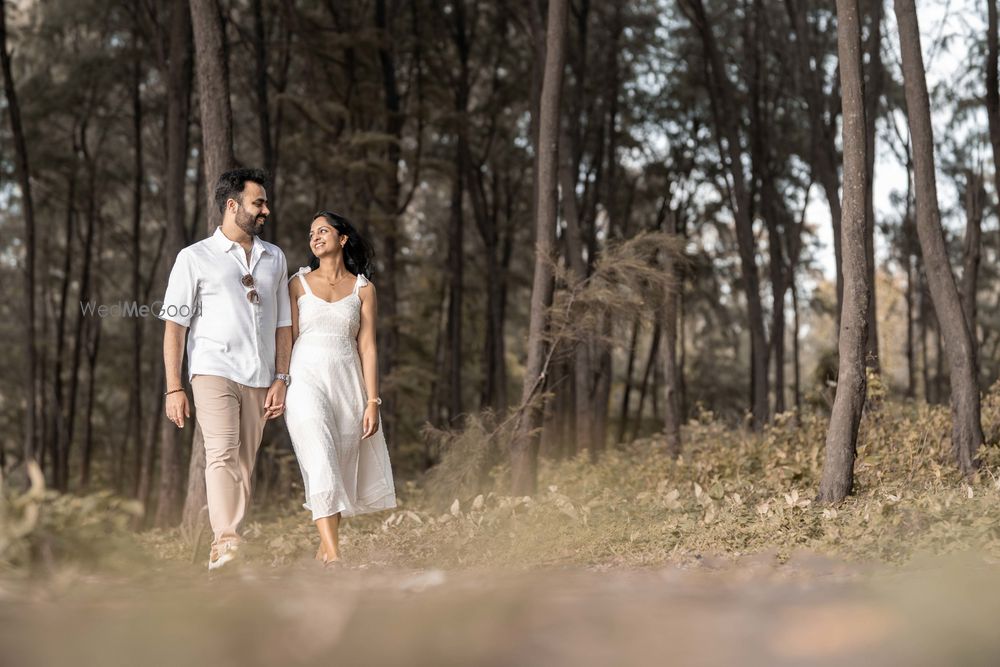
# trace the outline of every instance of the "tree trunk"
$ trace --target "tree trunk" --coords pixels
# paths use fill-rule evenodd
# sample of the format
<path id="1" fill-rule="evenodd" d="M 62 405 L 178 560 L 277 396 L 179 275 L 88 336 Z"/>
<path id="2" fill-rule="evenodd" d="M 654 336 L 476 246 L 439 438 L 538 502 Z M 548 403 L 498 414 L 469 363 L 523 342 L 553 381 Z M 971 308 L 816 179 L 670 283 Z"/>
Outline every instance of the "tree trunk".
<path id="1" fill-rule="evenodd" d="M 462 332 L 464 257 L 464 216 L 463 212 L 464 178 L 464 160 L 460 150 L 455 159 L 451 196 L 448 238 L 448 257 L 447 261 L 449 281 L 449 287 L 447 339 L 448 397 L 447 403 L 449 424 L 454 425 L 463 412 L 462 387 Z M 459 143 L 465 141 L 460 138 Z"/>
<path id="2" fill-rule="evenodd" d="M 910 149 L 907 143 L 906 150 L 907 189 L 904 216 L 902 224 L 903 250 L 905 257 L 906 270 L 907 346 L 907 366 L 908 374 L 907 397 L 916 398 L 917 379 L 915 329 L 916 323 L 914 315 L 916 308 L 916 300 L 921 293 L 918 268 L 915 264 L 914 257 L 917 247 L 914 237 L 915 232 L 912 208 L 913 197 L 912 160 Z M 926 326 L 921 322 L 921 327 Z"/>
<path id="3" fill-rule="evenodd" d="M 837 0 L 838 50 L 843 110 L 843 170 L 844 176 L 843 215 L 841 228 L 844 259 L 844 301 L 840 324 L 838 380 L 826 441 L 825 457 L 818 497 L 821 502 L 833 503 L 841 501 L 852 491 L 857 437 L 866 395 L 865 350 L 866 343 L 868 302 L 871 289 L 865 249 L 866 230 L 865 197 L 866 166 L 865 113 L 861 61 L 860 15 L 857 0 Z"/>
<path id="4" fill-rule="evenodd" d="M 946 349 L 950 371 L 953 452 L 960 472 L 970 475 L 977 467 L 976 454 L 983 440 L 980 416 L 980 400 L 972 339 L 962 311 L 960 296 L 950 266 L 938 208 L 934 159 L 933 134 L 917 16 L 913 0 L 894 0 L 899 32 L 907 111 L 913 151 L 918 233 L 932 299 Z"/>
<path id="5" fill-rule="evenodd" d="M 82 453 L 83 472 L 82 477 L 82 486 L 85 490 L 89 485 L 94 440 L 93 427 L 93 413 L 95 402 L 94 394 L 95 390 L 96 372 L 102 324 L 102 317 L 88 317 L 84 331 L 87 365 L 87 396 L 84 411 L 84 435 Z M 96 263 L 94 275 L 96 301 L 101 302 L 100 280 L 103 274 L 102 250 L 104 233 L 102 223 L 101 230 L 97 232 L 97 240 L 94 254 Z M 125 451 L 113 452 L 118 457 L 113 468 L 117 477 L 124 478 L 123 458 Z M 114 484 L 115 492 L 120 495 L 124 487 L 123 479 L 115 479 Z"/>
<path id="6" fill-rule="evenodd" d="M 802 406 L 799 331 L 800 331 L 798 294 L 796 280 L 799 262 L 801 257 L 802 237 L 805 226 L 806 213 L 808 209 L 810 192 L 812 188 L 812 181 L 805 190 L 803 207 L 798 221 L 792 222 L 793 226 L 786 235 L 789 262 L 787 270 L 787 286 L 791 293 L 793 324 L 792 338 L 794 401 L 796 419 L 800 419 Z"/>
<path id="7" fill-rule="evenodd" d="M 134 57 L 132 89 L 134 159 L 131 244 L 132 264 L 132 298 L 137 303 L 142 303 L 141 248 L 141 237 L 144 173 L 143 159 L 141 82 L 143 61 L 139 35 L 137 28 L 133 36 L 135 53 Z M 136 498 L 139 488 L 145 451 L 142 440 L 143 409 L 142 356 L 143 318 L 135 317 L 132 323 L 132 358 L 129 427 L 129 433 L 125 442 L 135 449 L 135 464 L 130 495 Z M 128 446 L 122 450 L 121 460 L 124 461 Z"/>
<path id="8" fill-rule="evenodd" d="M 544 387 L 546 346 L 544 337 L 547 326 L 547 311 L 552 301 L 553 274 L 550 262 L 553 254 L 558 200 L 557 182 L 558 174 L 559 107 L 565 59 L 565 44 L 568 0 L 549 0 L 544 71 L 538 114 L 537 175 L 537 196 L 534 207 L 536 233 L 534 271 L 530 308 L 527 354 L 521 403 L 522 414 L 511 445 L 511 486 L 513 495 L 532 495 L 536 490 L 538 442 L 536 432 L 541 420 L 541 409 L 536 394 Z"/>
<path id="9" fill-rule="evenodd" d="M 405 212 L 405 205 L 400 201 L 401 155 L 402 132 L 405 118 L 401 105 L 401 97 L 397 81 L 396 64 L 391 46 L 393 39 L 387 15 L 385 0 L 375 0 L 375 25 L 382 35 L 378 53 L 381 67 L 386 133 L 394 139 L 386 148 L 386 191 L 382 204 L 382 263 L 385 270 L 379 281 L 379 328 L 377 336 L 379 343 L 379 366 L 381 394 L 384 401 L 381 412 L 382 426 L 386 438 L 390 444 L 399 444 L 393 436 L 398 414 L 398 394 L 391 379 L 399 353 L 398 291 L 399 261 L 399 216 Z M 422 94 L 421 53 L 418 45 L 415 55 L 416 83 L 418 100 Z M 419 170 L 420 150 L 407 169 Z M 421 128 L 418 120 L 417 141 L 421 141 Z M 414 36 L 418 32 L 414 8 Z M 417 115 L 424 113 L 422 107 L 418 106 Z"/>
<path id="10" fill-rule="evenodd" d="M 836 318 L 838 330 L 843 299 L 843 263 L 840 228 L 842 215 L 840 200 L 840 181 L 836 141 L 837 113 L 826 113 L 831 106 L 829 98 L 838 92 L 835 85 L 832 93 L 826 93 L 825 68 L 820 67 L 812 68 L 810 62 L 821 62 L 822 54 L 817 52 L 810 27 L 796 0 L 785 0 L 785 6 L 795 38 L 792 42 L 796 50 L 791 54 L 797 66 L 809 117 L 810 145 L 810 167 L 814 179 L 821 185 L 830 210 L 834 241 L 834 256 L 836 267 L 836 293 L 837 297 Z"/>
<path id="11" fill-rule="evenodd" d="M 621 443 L 625 442 L 626 426 L 628 421 L 633 374 L 634 370 L 637 351 L 637 343 L 640 331 L 640 321 L 637 317 L 633 322 L 629 348 L 627 359 L 620 413 L 619 429 L 617 435 L 616 442 Z"/>
<path id="12" fill-rule="evenodd" d="M 914 274 L 913 259 L 911 255 L 907 254 L 906 258 L 906 286 L 905 293 L 907 337 L 906 346 L 907 368 L 907 387 L 906 394 L 907 398 L 916 398 L 916 363 L 914 329 L 915 325 L 914 316 Z"/>
<path id="13" fill-rule="evenodd" d="M 221 213 L 214 203 L 214 185 L 222 173 L 234 166 L 232 121 L 225 30 L 217 0 L 190 0 L 191 14 L 196 60 L 196 69 L 202 136 L 202 147 L 206 188 L 206 235 L 210 235 L 221 220 Z M 207 502 L 205 482 L 205 450 L 203 437 L 195 419 L 195 428 L 188 471 L 188 487 L 182 517 L 182 531 L 190 541 L 197 541 L 199 532 L 207 525 Z"/>
<path id="14" fill-rule="evenodd" d="M 214 199 L 214 186 L 220 175 L 235 165 L 227 49 L 223 19 L 217 0 L 190 0 L 191 17 L 196 58 L 196 69 L 206 189 L 207 214 L 206 219 L 206 232 L 210 235 L 221 222 L 221 212 L 217 209 Z"/>
<path id="15" fill-rule="evenodd" d="M 462 367 L 462 353 L 464 277 L 464 200 L 466 172 L 470 165 L 470 153 L 468 145 L 468 110 L 470 90 L 469 56 L 471 47 L 468 41 L 464 2 L 454 4 L 452 36 L 458 60 L 459 70 L 454 92 L 454 109 L 456 121 L 455 152 L 454 156 L 448 236 L 449 304 L 448 317 L 448 421 L 453 424 L 463 414 Z"/>
<path id="16" fill-rule="evenodd" d="M 800 310 L 798 300 L 798 293 L 793 271 L 791 288 L 793 317 L 793 374 L 795 411 L 797 418 L 801 418 L 802 404 L 801 377 L 800 346 L 799 340 L 800 324 Z"/>
<path id="17" fill-rule="evenodd" d="M 998 19 L 997 0 L 986 0 L 988 20 L 987 41 L 986 83 L 986 105 L 990 140 L 994 162 L 994 185 L 995 193 L 1000 197 L 1000 71 L 1000 39 L 998 25 Z"/>
<path id="18" fill-rule="evenodd" d="M 38 448 L 38 401 L 39 385 L 36 370 L 38 357 L 35 327 L 36 298 L 35 281 L 36 242 L 34 208 L 31 188 L 29 160 L 26 141 L 21 121 L 20 108 L 12 73 L 11 60 L 7 49 L 6 2 L 0 0 L 0 67 L 3 72 L 7 110 L 14 144 L 15 170 L 20 191 L 25 230 L 24 289 L 26 296 L 24 330 L 25 363 L 27 392 L 23 446 L 23 458 L 25 463 L 34 459 Z"/>
<path id="19" fill-rule="evenodd" d="M 664 381 L 664 429 L 668 454 L 675 459 L 681 453 L 681 427 L 682 419 L 680 399 L 680 370 L 677 357 L 678 337 L 678 327 L 682 322 L 679 317 L 679 304 L 682 280 L 676 260 L 671 253 L 666 255 L 663 269 L 674 278 L 674 283 L 665 294 L 662 313 L 663 342 L 662 365 Z M 678 234 L 676 213 L 672 212 L 666 217 L 666 225 L 671 234 Z"/>
<path id="20" fill-rule="evenodd" d="M 54 486 L 59 490 L 64 492 L 68 490 L 69 476 L 69 461 L 73 442 L 81 362 L 85 339 L 85 323 L 86 318 L 81 309 L 77 316 L 73 341 L 67 407 L 63 436 L 59 438 L 53 458 L 53 476 Z M 88 149 L 86 141 L 86 123 L 80 129 L 80 144 L 88 173 L 87 194 L 86 229 L 83 242 L 79 295 L 81 303 L 90 302 L 92 295 L 91 283 L 92 277 L 93 248 L 98 214 L 96 200 L 97 165 L 94 157 Z M 89 473 L 89 459 L 85 454 L 81 474 L 84 487 L 88 483 Z"/>
<path id="21" fill-rule="evenodd" d="M 759 189 L 759 205 L 767 229 L 769 258 L 768 267 L 772 296 L 772 315 L 771 338 L 774 367 L 774 408 L 776 413 L 784 412 L 785 309 L 784 304 L 786 285 L 784 253 L 785 238 L 793 232 L 781 198 L 777 191 L 776 176 L 772 167 L 772 143 L 769 130 L 773 123 L 767 112 L 770 102 L 764 82 L 767 72 L 763 56 L 768 38 L 764 18 L 763 0 L 753 0 L 752 20 L 747 21 L 748 85 L 750 100 L 750 150 L 754 187 Z"/>
<path id="22" fill-rule="evenodd" d="M 964 195 L 966 218 L 966 230 L 964 239 L 963 262 L 963 271 L 961 285 L 962 306 L 972 343 L 974 359 L 978 352 L 977 327 L 977 289 L 981 250 L 982 223 L 985 200 L 984 180 L 982 174 L 970 170 L 966 170 L 966 187 Z M 978 369 L 978 364 L 974 362 L 974 367 Z"/>
<path id="23" fill-rule="evenodd" d="M 167 83 L 166 136 L 166 226 L 163 261 L 157 264 L 155 284 L 166 285 L 173 258 L 180 252 L 188 237 L 186 220 L 185 191 L 189 146 L 191 90 L 193 80 L 192 41 L 192 26 L 188 8 L 181 2 L 172 3 L 168 39 L 168 59 L 165 76 Z M 149 347 L 158 357 L 154 364 L 156 379 L 152 384 L 155 391 L 152 402 L 158 408 L 150 412 L 158 426 L 160 452 L 157 503 L 153 522 L 158 528 L 176 525 L 180 515 L 184 474 L 179 446 L 179 434 L 175 425 L 165 418 L 162 411 L 165 380 L 162 358 L 162 327 L 156 327 L 157 335 Z M 143 490 L 143 485 L 151 489 L 155 439 L 151 428 L 145 442 L 144 469 L 141 473 L 139 496 L 149 498 L 152 492 Z M 199 209 L 196 196 L 194 210 Z"/>
<path id="24" fill-rule="evenodd" d="M 576 149 L 572 132 L 564 128 L 561 133 L 560 148 L 559 180 L 562 193 L 563 215 L 566 225 L 564 249 L 567 263 L 570 268 L 574 284 L 587 279 L 588 266 L 583 257 L 583 235 L 581 227 L 581 217 L 576 198 L 577 168 L 575 159 Z M 594 347 L 588 339 L 575 344 L 572 365 L 575 398 L 576 402 L 573 412 L 575 423 L 575 445 L 579 449 L 595 454 L 592 403 L 594 399 L 595 380 L 593 351 Z"/>
<path id="25" fill-rule="evenodd" d="M 73 246 L 75 237 L 77 164 L 71 164 L 67 187 L 67 209 L 65 221 L 65 246 L 66 250 L 63 254 L 61 287 L 56 325 L 55 366 L 53 371 L 51 417 L 51 431 L 55 449 L 60 447 L 59 440 L 67 435 L 66 422 L 68 417 L 67 398 L 63 380 L 70 285 L 72 281 L 72 252 L 68 251 Z M 43 441 L 42 450 L 39 454 L 40 464 L 43 469 L 45 453 L 49 442 Z M 74 127 L 74 154 L 77 154 L 75 132 Z"/>
<path id="26" fill-rule="evenodd" d="M 252 0 L 254 57 L 255 61 L 254 79 L 257 107 L 259 138 L 261 149 L 262 166 L 268 174 L 272 191 L 276 195 L 276 177 L 277 165 L 272 133 L 268 89 L 268 49 L 262 0 Z M 277 210 L 271 210 L 264 229 L 267 239 L 273 243 L 277 242 L 279 216 Z"/>
<path id="27" fill-rule="evenodd" d="M 434 364 L 434 368 L 441 369 L 445 368 L 445 343 L 447 335 L 447 315 L 448 281 L 446 276 L 442 276 L 436 310 Z M 433 373 L 428 393 L 427 420 L 433 427 L 440 428 L 444 422 L 441 397 L 442 373 Z M 428 462 L 432 461 L 432 457 L 427 458 Z"/>
<path id="28" fill-rule="evenodd" d="M 650 345 L 639 388 L 639 397 L 630 440 L 636 440 L 640 435 L 646 399 L 649 393 L 650 381 L 656 362 L 661 341 L 661 324 L 657 320 L 651 334 Z M 653 391 L 654 395 L 658 388 L 654 384 Z"/>
<path id="29" fill-rule="evenodd" d="M 930 358 L 928 348 L 928 333 L 930 322 L 934 315 L 929 305 L 929 300 L 926 283 L 926 277 L 923 271 L 918 270 L 919 307 L 920 315 L 919 319 L 920 327 L 921 371 L 923 387 L 923 396 L 926 403 L 936 403 L 930 371 Z"/>
<path id="30" fill-rule="evenodd" d="M 864 90 L 865 95 L 866 181 L 865 204 L 866 210 L 866 246 L 867 266 L 871 288 L 868 313 L 869 326 L 866 349 L 866 365 L 877 372 L 880 367 L 879 357 L 878 322 L 876 304 L 877 295 L 876 266 L 874 252 L 874 239 L 876 226 L 873 195 L 876 129 L 876 125 L 883 88 L 884 72 L 881 55 L 881 30 L 884 5 L 884 0 L 867 0 L 868 8 L 868 38 L 865 44 L 865 52 L 867 63 L 866 82 Z"/>
<path id="31" fill-rule="evenodd" d="M 755 429 L 762 428 L 769 418 L 768 346 L 764 326 L 764 314 L 760 295 L 759 278 L 756 262 L 756 245 L 754 237 L 750 195 L 743 166 L 743 151 L 740 139 L 738 112 L 733 108 L 733 88 L 709 22 L 702 0 L 681 0 L 680 7 L 700 35 L 706 62 L 706 83 L 711 100 L 719 150 L 730 179 L 729 205 L 734 215 L 743 286 L 747 301 L 747 316 L 751 342 L 751 384 L 750 388 L 753 423 Z"/>

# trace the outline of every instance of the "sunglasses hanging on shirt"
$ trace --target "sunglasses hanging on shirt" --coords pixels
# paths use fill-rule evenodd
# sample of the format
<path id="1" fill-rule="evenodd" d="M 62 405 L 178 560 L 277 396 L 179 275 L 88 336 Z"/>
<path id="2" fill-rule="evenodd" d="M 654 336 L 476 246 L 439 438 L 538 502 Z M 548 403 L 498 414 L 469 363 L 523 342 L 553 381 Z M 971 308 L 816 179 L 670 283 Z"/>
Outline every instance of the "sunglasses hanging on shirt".
<path id="1" fill-rule="evenodd" d="M 260 303 L 260 298 L 256 289 L 251 289 L 247 294 L 247 298 L 251 303 L 258 304 Z M 250 274 L 244 274 L 241 280 L 243 286 L 253 288 L 254 286 L 254 277 Z"/>

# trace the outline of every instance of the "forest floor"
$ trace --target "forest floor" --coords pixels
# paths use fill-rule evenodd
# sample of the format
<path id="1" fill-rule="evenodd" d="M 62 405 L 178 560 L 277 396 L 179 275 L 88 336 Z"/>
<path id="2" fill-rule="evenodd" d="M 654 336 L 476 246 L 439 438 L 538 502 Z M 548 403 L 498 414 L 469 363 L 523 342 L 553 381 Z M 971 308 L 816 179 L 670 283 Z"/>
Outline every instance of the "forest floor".
<path id="1" fill-rule="evenodd" d="M 0 538 L 0 647 L 5 665 L 131 665 L 140 664 L 285 665 L 356 664 L 463 665 L 736 664 L 998 664 L 1000 660 L 1000 480 L 1000 398 L 993 390 L 982 404 L 987 443 L 977 477 L 960 479 L 951 463 L 948 409 L 888 401 L 869 409 L 862 429 L 854 495 L 836 508 L 814 504 L 826 421 L 822 416 L 782 417 L 760 435 L 725 427 L 706 413 L 685 428 L 685 457 L 672 462 L 655 437 L 606 451 L 596 465 L 583 458 L 541 465 L 539 492 L 530 498 L 506 496 L 503 466 L 494 469 L 489 491 L 469 451 L 478 438 L 456 438 L 440 472 L 420 482 L 402 485 L 396 510 L 345 521 L 342 538 L 346 566 L 331 570 L 315 563 L 316 533 L 299 499 L 256 509 L 246 524 L 242 567 L 208 576 L 204 559 L 173 531 L 128 532 L 127 525 L 136 506 L 106 494 L 77 497 L 47 493 L 32 531 Z M 1 516 L 13 527 L 28 507 L 25 497 L 7 495 Z"/>

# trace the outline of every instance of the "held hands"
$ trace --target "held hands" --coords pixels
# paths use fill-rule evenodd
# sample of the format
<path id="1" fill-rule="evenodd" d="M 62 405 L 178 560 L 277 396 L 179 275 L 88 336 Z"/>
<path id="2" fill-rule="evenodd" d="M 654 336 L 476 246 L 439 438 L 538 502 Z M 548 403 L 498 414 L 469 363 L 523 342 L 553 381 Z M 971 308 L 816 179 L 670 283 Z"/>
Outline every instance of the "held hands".
<path id="1" fill-rule="evenodd" d="M 363 422 L 363 429 L 362 440 L 370 437 L 378 431 L 380 423 L 378 409 L 378 405 L 374 403 L 368 403 L 364 413 Z"/>
<path id="2" fill-rule="evenodd" d="M 190 418 L 190 408 L 187 396 L 185 391 L 176 391 L 165 396 L 165 411 L 167 418 L 179 428 L 183 428 L 185 418 Z"/>
<path id="3" fill-rule="evenodd" d="M 267 420 L 271 420 L 283 414 L 284 408 L 286 389 L 286 383 L 282 380 L 275 380 L 268 390 L 264 403 L 265 412 L 264 415 Z"/>

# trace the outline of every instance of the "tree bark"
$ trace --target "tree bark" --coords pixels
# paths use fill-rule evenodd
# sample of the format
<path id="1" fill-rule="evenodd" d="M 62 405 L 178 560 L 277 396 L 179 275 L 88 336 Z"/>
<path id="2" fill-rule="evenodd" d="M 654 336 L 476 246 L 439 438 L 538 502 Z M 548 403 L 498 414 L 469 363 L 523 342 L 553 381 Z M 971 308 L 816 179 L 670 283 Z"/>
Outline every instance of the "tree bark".
<path id="1" fill-rule="evenodd" d="M 53 458 L 53 481 L 56 488 L 61 491 L 68 491 L 69 475 L 69 461 L 73 444 L 81 362 L 85 339 L 85 317 L 82 309 L 77 315 L 73 340 L 66 416 L 64 422 L 64 434 L 58 439 Z M 97 185 L 97 169 L 96 158 L 87 146 L 87 126 L 85 122 L 80 129 L 80 145 L 88 174 L 87 185 L 86 230 L 83 236 L 82 263 L 80 278 L 79 299 L 82 304 L 90 301 L 92 296 L 92 266 L 94 253 L 93 249 L 98 214 L 96 189 Z M 89 460 L 85 453 L 81 475 L 85 487 L 89 477 Z"/>
<path id="2" fill-rule="evenodd" d="M 132 297 L 135 303 L 142 303 L 141 248 L 141 233 L 144 175 L 142 130 L 143 122 L 143 112 L 141 90 L 143 60 L 139 32 L 137 28 L 133 35 L 134 60 L 133 65 L 132 98 L 133 114 L 132 120 L 134 160 L 131 239 L 132 269 Z M 137 497 L 141 476 L 145 451 L 142 440 L 143 410 L 142 356 L 143 338 L 143 318 L 135 317 L 132 323 L 132 366 L 131 373 L 132 389 L 130 397 L 129 434 L 125 442 L 135 449 L 135 463 L 129 492 L 132 497 Z M 124 461 L 128 446 L 121 453 L 121 460 Z"/>
<path id="3" fill-rule="evenodd" d="M 193 76 L 192 45 L 192 28 L 189 10 L 182 2 L 172 3 L 168 35 L 168 60 L 165 64 L 167 85 L 166 134 L 166 226 L 163 261 L 157 264 L 155 284 L 165 285 L 169 276 L 171 261 L 184 246 L 188 237 L 186 220 L 185 189 L 189 147 L 189 133 Z M 175 526 L 180 516 L 184 475 L 177 428 L 162 413 L 165 379 L 162 358 L 158 358 L 162 347 L 162 327 L 157 327 L 158 335 L 149 347 L 156 352 L 153 404 L 158 407 L 150 412 L 159 428 L 159 476 L 157 500 L 153 522 L 158 527 Z M 146 438 L 138 497 L 148 501 L 151 495 L 155 438 L 152 429 Z"/>
<path id="4" fill-rule="evenodd" d="M 919 278 L 919 273 L 914 256 L 918 249 L 914 236 L 915 230 L 912 207 L 913 198 L 912 159 L 910 147 L 905 144 L 907 183 L 906 200 L 902 228 L 902 240 L 906 266 L 907 350 L 907 367 L 908 373 L 907 398 L 915 398 L 917 385 L 916 352 L 915 332 L 916 324 L 914 316 L 917 298 L 922 295 Z M 921 298 L 921 310 L 923 307 L 923 299 Z M 923 321 L 919 326 L 926 327 Z"/>
<path id="5" fill-rule="evenodd" d="M 866 365 L 876 371 L 880 369 L 878 333 L 876 266 L 874 252 L 874 239 L 876 226 L 873 196 L 876 130 L 876 122 L 883 89 L 884 71 L 881 55 L 881 33 L 884 0 L 866 0 L 868 5 L 868 38 L 864 46 L 867 62 L 865 92 L 866 182 L 865 202 L 866 212 L 866 246 L 867 266 L 871 288 L 868 312 L 869 327 L 866 348 Z"/>
<path id="6" fill-rule="evenodd" d="M 469 167 L 470 155 L 468 144 L 468 110 L 470 90 L 470 78 L 469 57 L 471 48 L 466 23 L 464 1 L 454 4 L 452 15 L 452 36 L 458 61 L 459 72 L 455 80 L 453 107 L 456 117 L 455 149 L 451 189 L 448 236 L 449 305 L 448 316 L 448 412 L 449 422 L 454 423 L 464 413 L 462 383 L 462 358 L 464 275 L 464 198 L 466 182 L 466 172 Z"/>
<path id="7" fill-rule="evenodd" d="M 985 106 L 987 111 L 989 135 L 994 162 L 994 191 L 1000 197 L 1000 71 L 1000 38 L 998 26 L 998 19 L 997 0 L 986 0 L 988 20 L 987 41 L 986 84 Z"/>
<path id="8" fill-rule="evenodd" d="M 672 254 L 666 254 L 664 270 L 674 278 L 674 283 L 668 290 L 664 297 L 662 316 L 663 339 L 662 366 L 664 381 L 664 432 L 666 437 L 667 453 L 674 458 L 679 457 L 681 450 L 681 427 L 682 419 L 680 399 L 680 370 L 677 357 L 679 319 L 679 304 L 682 281 L 677 261 Z M 667 230 L 672 234 L 678 234 L 677 224 L 678 216 L 672 210 L 665 219 Z"/>
<path id="9" fill-rule="evenodd" d="M 977 325 L 977 299 L 978 277 L 981 254 L 982 221 L 985 203 L 985 193 L 983 175 L 970 169 L 966 171 L 966 186 L 964 195 L 966 218 L 966 228 L 963 253 L 963 271 L 961 283 L 962 308 L 971 339 L 974 361 L 978 352 Z M 974 362 L 974 368 L 978 369 L 978 363 Z"/>
<path id="10" fill-rule="evenodd" d="M 962 309 L 960 297 L 949 262 L 938 206 L 934 158 L 933 133 L 917 17 L 914 0 L 894 0 L 899 32 L 907 112 L 913 150 L 917 229 L 932 299 L 946 350 L 950 371 L 953 452 L 959 469 L 963 474 L 971 474 L 977 467 L 976 454 L 983 440 L 980 416 L 980 401 L 973 343 Z"/>
<path id="11" fill-rule="evenodd" d="M 633 375 L 637 352 L 637 344 L 640 331 L 640 321 L 638 317 L 633 322 L 629 348 L 628 351 L 620 413 L 619 427 L 617 435 L 616 442 L 621 443 L 625 442 L 626 428 L 629 416 L 630 399 L 632 391 Z"/>
<path id="12" fill-rule="evenodd" d="M 21 206 L 25 227 L 24 292 L 26 296 L 25 307 L 24 338 L 26 380 L 27 390 L 23 446 L 23 458 L 25 463 L 34 459 L 38 448 L 38 428 L 39 384 L 36 371 L 38 358 L 35 324 L 36 302 L 35 276 L 36 244 L 35 218 L 30 178 L 29 156 L 20 113 L 20 108 L 12 72 L 11 58 L 7 48 L 6 1 L 0 1 L 0 67 L 3 72 L 7 110 L 14 144 L 15 170 L 21 196 Z"/>
<path id="13" fill-rule="evenodd" d="M 840 325 L 837 387 L 826 442 L 826 449 L 818 500 L 829 503 L 841 502 L 852 491 L 857 437 L 866 395 L 865 349 L 866 343 L 868 303 L 871 290 L 865 248 L 866 230 L 865 195 L 867 174 L 866 167 L 865 114 L 861 58 L 860 14 L 857 0 L 837 0 L 838 48 L 843 114 L 843 171 L 844 175 L 843 214 L 841 229 L 844 258 L 844 301 Z"/>
<path id="14" fill-rule="evenodd" d="M 391 46 L 393 42 L 385 0 L 375 0 L 375 27 L 381 34 L 379 57 L 381 69 L 386 131 L 394 139 L 386 148 L 386 182 L 387 188 L 382 205 L 382 261 L 385 271 L 379 279 L 379 366 L 381 394 L 384 400 L 381 416 L 386 439 L 391 443 L 396 442 L 393 435 L 398 413 L 398 394 L 391 379 L 399 353 L 398 291 L 399 259 L 399 216 L 405 212 L 405 205 L 400 201 L 401 179 L 400 167 L 402 160 L 401 148 L 403 127 L 405 120 L 397 78 L 396 63 Z M 418 44 L 415 55 L 417 98 L 422 95 L 422 69 L 420 48 Z M 420 151 L 407 168 L 419 170 Z M 419 40 L 415 6 L 413 12 L 413 34 Z M 422 129 L 418 120 L 417 138 L 419 144 Z M 418 104 L 417 115 L 422 114 L 424 109 Z"/>
<path id="15" fill-rule="evenodd" d="M 87 370 L 87 395 L 84 411 L 84 435 L 82 452 L 83 472 L 82 488 L 86 489 L 89 485 L 94 440 L 93 425 L 93 414 L 95 402 L 96 371 L 102 325 L 102 317 L 89 317 L 85 323 L 84 344 L 86 348 Z M 98 232 L 95 251 L 94 290 L 97 302 L 101 302 L 101 293 L 100 284 L 103 273 L 102 253 L 104 232 L 102 224 Z M 119 478 L 114 481 L 115 492 L 120 495 L 124 488 L 124 451 L 114 452 L 118 457 L 114 467 L 115 473 Z"/>
<path id="16" fill-rule="evenodd" d="M 449 286 L 447 338 L 448 398 L 447 402 L 449 423 L 454 424 L 463 412 L 462 387 L 462 333 L 464 254 L 464 222 L 463 205 L 464 161 L 460 154 L 455 160 L 452 184 L 448 238 L 448 256 L 447 261 L 449 281 Z"/>
<path id="17" fill-rule="evenodd" d="M 662 336 L 662 325 L 657 320 L 651 333 L 650 344 L 639 388 L 639 397 L 630 440 L 638 439 L 641 431 L 643 416 L 647 395 L 649 394 L 650 380 L 657 362 L 658 352 Z M 654 395 L 658 388 L 654 384 L 653 391 Z"/>
<path id="18" fill-rule="evenodd" d="M 55 449 L 60 447 L 59 441 L 68 433 L 65 425 L 68 417 L 67 400 L 63 379 L 70 285 L 72 281 L 72 257 L 74 253 L 68 251 L 74 244 L 76 217 L 76 201 L 77 166 L 75 161 L 70 167 L 67 188 L 67 209 L 65 221 L 65 247 L 67 251 L 63 253 L 62 276 L 56 322 L 56 343 L 54 352 L 55 356 L 52 386 L 51 431 Z M 43 441 L 42 450 L 38 458 L 43 459 L 48 443 Z M 76 144 L 76 129 L 74 128 L 73 153 L 77 155 Z M 44 470 L 44 459 L 39 463 Z"/>
<path id="19" fill-rule="evenodd" d="M 933 311 L 929 306 L 929 297 L 927 292 L 926 277 L 924 271 L 917 269 L 918 277 L 919 313 L 920 334 L 919 338 L 921 351 L 921 372 L 923 387 L 923 396 L 926 403 L 937 403 L 931 380 L 931 372 L 930 357 L 928 347 L 928 333 L 931 321 L 934 316 Z"/>
<path id="20" fill-rule="evenodd" d="M 511 488 L 514 495 L 532 494 L 536 491 L 538 446 L 536 430 L 540 424 L 542 412 L 536 395 L 545 384 L 545 332 L 548 323 L 547 311 L 552 301 L 553 285 L 552 259 L 558 203 L 557 180 L 558 176 L 559 106 L 565 61 L 565 42 L 568 11 L 568 0 L 550 0 L 548 10 L 544 73 L 538 113 L 539 118 L 537 189 L 534 205 L 536 236 L 534 270 L 530 310 L 527 355 L 521 403 L 522 414 L 511 445 Z"/>
<path id="21" fill-rule="evenodd" d="M 219 176 L 235 165 L 227 49 L 223 19 L 217 0 L 190 0 L 191 19 L 196 57 L 196 70 L 201 128 L 207 203 L 206 230 L 209 235 L 221 223 L 221 214 L 214 202 L 214 186 Z"/>
<path id="22" fill-rule="evenodd" d="M 262 0 L 252 0 L 254 57 L 255 61 L 254 80 L 257 104 L 257 114 L 262 163 L 269 176 L 271 187 L 276 193 L 276 176 L 277 168 L 276 153 L 273 142 L 268 90 L 268 54 L 263 5 Z M 271 243 L 276 243 L 279 222 L 278 211 L 271 210 L 264 229 L 267 238 Z"/>
<path id="23" fill-rule="evenodd" d="M 770 333 L 774 371 L 774 413 L 782 413 L 785 409 L 785 382 L 784 378 L 785 346 L 785 312 L 784 303 L 787 284 L 784 255 L 785 237 L 791 234 L 793 225 L 789 223 L 787 212 L 776 185 L 776 171 L 772 163 L 773 143 L 770 137 L 770 128 L 773 122 L 766 111 L 772 102 L 767 97 L 765 53 L 768 36 L 762 0 L 753 0 L 752 20 L 747 21 L 748 85 L 750 100 L 750 150 L 754 187 L 759 194 L 759 206 L 767 229 L 769 258 L 768 267 L 772 296 L 772 324 Z"/>
<path id="24" fill-rule="evenodd" d="M 583 257 L 583 243 L 580 212 L 576 200 L 577 170 L 575 156 L 577 151 L 572 132 L 563 127 L 560 140 L 560 162 L 558 172 L 564 221 L 566 226 L 563 246 L 574 284 L 581 282 L 587 278 L 588 266 Z M 594 346 L 588 339 L 575 343 L 572 366 L 575 398 L 574 418 L 575 444 L 578 449 L 594 453 L 594 435 L 592 407 L 595 387 L 593 367 L 595 361 L 593 357 Z"/>

